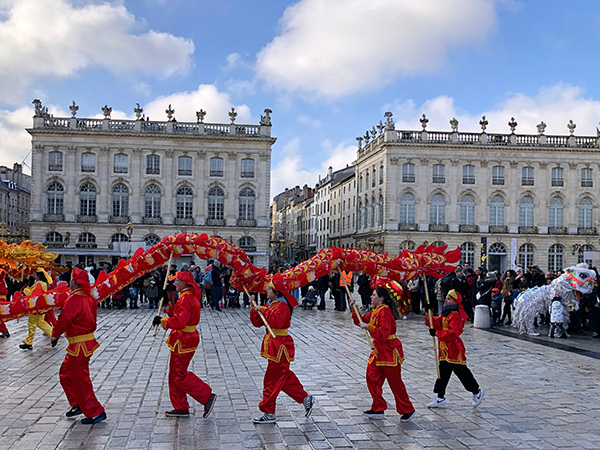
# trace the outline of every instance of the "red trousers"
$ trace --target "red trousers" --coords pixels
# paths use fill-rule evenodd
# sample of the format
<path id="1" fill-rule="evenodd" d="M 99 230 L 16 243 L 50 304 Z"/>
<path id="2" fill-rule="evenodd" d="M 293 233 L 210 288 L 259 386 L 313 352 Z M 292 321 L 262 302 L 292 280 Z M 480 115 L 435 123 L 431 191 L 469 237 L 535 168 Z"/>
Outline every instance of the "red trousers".
<path id="1" fill-rule="evenodd" d="M 382 389 L 384 381 L 387 380 L 395 399 L 396 407 L 396 411 L 400 414 L 405 414 L 410 413 L 415 410 L 409 398 L 404 384 L 401 378 L 401 365 L 391 366 L 377 366 L 374 364 L 368 364 L 366 374 L 367 387 L 373 399 L 371 410 L 376 411 L 383 411 L 387 409 L 387 404 L 382 395 Z"/>
<path id="2" fill-rule="evenodd" d="M 0 333 L 7 333 L 9 332 L 6 326 L 3 321 L 0 321 Z"/>
<path id="3" fill-rule="evenodd" d="M 91 356 L 85 356 L 81 351 L 77 357 L 67 353 L 59 371 L 60 382 L 68 400 L 70 406 L 78 405 L 83 413 L 86 417 L 94 417 L 102 413 L 104 409 L 95 396 L 89 372 L 89 361 Z"/>
<path id="4" fill-rule="evenodd" d="M 53 310 L 48 310 L 44 315 L 44 321 L 45 321 L 52 327 L 54 327 L 56 325 L 57 321 Z"/>
<path id="5" fill-rule="evenodd" d="M 263 399 L 259 404 L 259 409 L 265 413 L 275 413 L 277 395 L 282 391 L 300 404 L 308 394 L 305 390 L 295 374 L 290 369 L 290 363 L 282 357 L 282 359 L 279 363 L 269 360 L 265 374 L 263 384 Z"/>
<path id="6" fill-rule="evenodd" d="M 213 390 L 209 386 L 193 373 L 187 370 L 193 356 L 195 352 L 179 353 L 172 351 L 170 359 L 169 382 L 169 389 L 171 402 L 175 410 L 184 410 L 190 407 L 186 396 L 189 395 L 201 404 L 207 403 Z"/>

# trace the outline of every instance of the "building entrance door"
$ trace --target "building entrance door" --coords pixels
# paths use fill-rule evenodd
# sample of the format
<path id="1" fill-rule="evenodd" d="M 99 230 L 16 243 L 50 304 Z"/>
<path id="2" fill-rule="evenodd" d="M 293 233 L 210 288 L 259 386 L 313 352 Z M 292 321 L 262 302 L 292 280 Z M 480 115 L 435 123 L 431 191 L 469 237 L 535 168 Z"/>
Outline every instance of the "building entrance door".
<path id="1" fill-rule="evenodd" d="M 501 243 L 495 243 L 490 246 L 488 253 L 488 270 L 493 271 L 497 270 L 503 275 L 507 269 L 507 250 L 505 245 Z"/>

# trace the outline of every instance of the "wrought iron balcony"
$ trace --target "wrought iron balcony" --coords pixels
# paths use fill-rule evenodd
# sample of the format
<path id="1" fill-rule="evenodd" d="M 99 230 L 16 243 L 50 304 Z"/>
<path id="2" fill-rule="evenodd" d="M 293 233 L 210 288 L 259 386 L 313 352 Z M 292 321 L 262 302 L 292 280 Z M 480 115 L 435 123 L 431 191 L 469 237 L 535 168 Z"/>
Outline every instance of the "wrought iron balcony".
<path id="1" fill-rule="evenodd" d="M 97 215 L 84 215 L 78 214 L 77 217 L 77 222 L 82 223 L 97 223 L 98 219 Z"/>
<path id="2" fill-rule="evenodd" d="M 479 226 L 477 225 L 461 225 L 463 224 L 459 225 L 459 232 L 466 233 L 475 233 L 479 232 Z"/>
<path id="3" fill-rule="evenodd" d="M 256 219 L 237 219 L 237 226 L 244 227 L 256 227 L 257 223 Z"/>
<path id="4" fill-rule="evenodd" d="M 581 235 L 593 235 L 597 234 L 597 228 L 595 227 L 578 227 L 578 234 Z"/>
<path id="5" fill-rule="evenodd" d="M 419 228 L 418 224 L 414 223 L 400 223 L 398 226 L 398 230 L 401 231 L 417 231 L 420 229 Z"/>
<path id="6" fill-rule="evenodd" d="M 443 176 L 433 176 L 433 178 L 432 182 L 435 183 L 445 183 L 445 177 Z"/>
<path id="7" fill-rule="evenodd" d="M 473 176 L 463 176 L 463 184 L 475 184 L 475 177 Z"/>
<path id="8" fill-rule="evenodd" d="M 179 169 L 178 171 L 178 175 L 183 176 L 191 176 L 192 174 L 192 170 L 190 169 Z"/>
<path id="9" fill-rule="evenodd" d="M 187 217 L 185 218 L 175 218 L 175 223 L 176 225 L 180 225 L 193 226 L 194 224 L 194 219 L 191 217 Z"/>
<path id="10" fill-rule="evenodd" d="M 223 177 L 223 171 L 221 170 L 210 170 L 210 176 L 217 177 Z"/>
<path id="11" fill-rule="evenodd" d="M 561 179 L 553 179 L 551 183 L 552 186 L 557 186 L 559 187 L 564 186 L 564 181 Z"/>
<path id="12" fill-rule="evenodd" d="M 522 181 L 522 186 L 533 186 L 534 184 L 534 179 L 532 178 L 523 178 Z"/>
<path id="13" fill-rule="evenodd" d="M 49 171 L 62 171 L 62 165 L 60 164 L 50 164 L 48 168 Z"/>
<path id="14" fill-rule="evenodd" d="M 241 177 L 244 178 L 254 178 L 254 172 L 247 171 L 243 171 L 242 173 L 241 171 Z"/>
<path id="15" fill-rule="evenodd" d="M 154 174 L 156 175 L 160 173 L 160 169 L 158 168 L 154 168 L 148 167 L 146 170 L 146 174 Z"/>
<path id="16" fill-rule="evenodd" d="M 210 219 L 206 219 L 206 225 L 209 226 L 225 226 L 225 219 L 217 219 L 213 218 L 213 219 L 208 218 Z"/>
<path id="17" fill-rule="evenodd" d="M 429 231 L 432 232 L 448 232 L 449 230 L 449 225 L 447 224 L 429 224 Z"/>
<path id="18" fill-rule="evenodd" d="M 111 216 L 113 215 L 109 216 L 109 221 L 110 223 L 121 224 L 126 224 L 130 221 L 130 217 L 128 216 Z"/>
<path id="19" fill-rule="evenodd" d="M 567 227 L 548 227 L 548 234 L 561 235 L 567 234 L 568 230 Z"/>
<path id="20" fill-rule="evenodd" d="M 48 222 L 63 222 L 65 221 L 64 216 L 64 214 L 44 214 L 43 219 L 43 221 Z"/>
<path id="21" fill-rule="evenodd" d="M 538 227 L 536 226 L 519 226 L 518 231 L 521 234 L 538 234 Z"/>
<path id="22" fill-rule="evenodd" d="M 145 224 L 158 225 L 163 223 L 163 221 L 162 217 L 150 217 L 144 216 L 142 219 L 142 223 Z"/>
<path id="23" fill-rule="evenodd" d="M 494 177 L 496 178 L 492 178 L 492 185 L 504 185 L 505 183 L 505 182 L 504 178 Z"/>
<path id="24" fill-rule="evenodd" d="M 413 175 L 403 175 L 402 180 L 404 182 L 411 182 L 409 183 L 415 182 L 415 176 Z"/>
<path id="25" fill-rule="evenodd" d="M 508 226 L 489 226 L 489 233 L 498 234 L 503 234 L 508 233 Z"/>
<path id="26" fill-rule="evenodd" d="M 591 180 L 582 180 L 581 183 L 581 187 L 593 187 L 593 181 Z"/>

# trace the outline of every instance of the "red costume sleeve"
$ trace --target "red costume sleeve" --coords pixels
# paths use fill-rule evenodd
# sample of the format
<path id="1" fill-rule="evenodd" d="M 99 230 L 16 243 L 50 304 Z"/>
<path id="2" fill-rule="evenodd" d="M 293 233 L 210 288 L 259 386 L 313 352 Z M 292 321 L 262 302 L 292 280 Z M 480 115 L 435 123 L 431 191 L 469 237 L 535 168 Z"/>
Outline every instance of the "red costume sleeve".
<path id="1" fill-rule="evenodd" d="M 430 325 L 428 315 L 425 315 L 425 323 L 427 327 L 433 328 L 437 330 L 442 330 L 442 316 L 441 314 L 436 317 L 433 317 L 433 326 Z"/>
<path id="2" fill-rule="evenodd" d="M 438 339 L 441 341 L 453 341 L 459 338 L 463 331 L 464 326 L 464 322 L 458 313 L 452 313 L 447 317 L 448 329 L 446 330 L 440 329 L 437 333 Z"/>
<path id="3" fill-rule="evenodd" d="M 354 322 L 355 325 L 359 326 L 360 322 L 359 318 L 356 315 L 354 311 L 352 311 L 352 318 Z M 369 311 L 366 315 L 362 316 L 362 321 L 368 324 L 371 316 L 371 311 Z"/>

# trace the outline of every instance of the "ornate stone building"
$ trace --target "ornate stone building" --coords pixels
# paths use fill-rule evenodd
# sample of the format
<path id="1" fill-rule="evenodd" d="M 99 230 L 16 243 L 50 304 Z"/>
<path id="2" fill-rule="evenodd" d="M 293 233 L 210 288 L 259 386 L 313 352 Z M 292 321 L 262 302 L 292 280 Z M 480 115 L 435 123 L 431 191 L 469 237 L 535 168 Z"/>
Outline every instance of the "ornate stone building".
<path id="1" fill-rule="evenodd" d="M 112 120 L 109 106 L 102 108 L 104 119 L 76 118 L 78 108 L 74 101 L 71 106 L 72 118 L 56 118 L 49 115 L 39 100 L 34 100 L 35 113 L 31 130 L 33 151 L 32 170 L 31 239 L 59 249 L 62 261 L 102 262 L 126 257 L 140 246 L 148 247 L 159 241 L 163 236 L 179 232 L 196 232 L 223 237 L 245 249 L 258 266 L 267 267 L 270 229 L 269 205 L 271 145 L 276 141 L 271 136 L 270 110 L 266 110 L 259 125 L 244 125 L 235 123 L 237 114 L 233 108 L 229 114 L 231 124 L 204 124 L 205 110 L 197 111 L 197 123 L 177 122 L 170 104 L 166 111 L 167 121 L 146 121 L 139 103 L 134 110 L 137 120 Z"/>
<path id="2" fill-rule="evenodd" d="M 23 173 L 23 169 L 20 164 L 15 163 L 12 169 L 5 166 L 0 166 L 0 239 L 10 243 L 19 243 L 29 238 L 29 215 L 31 191 L 31 177 Z"/>

